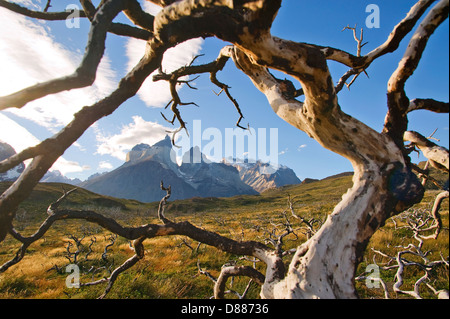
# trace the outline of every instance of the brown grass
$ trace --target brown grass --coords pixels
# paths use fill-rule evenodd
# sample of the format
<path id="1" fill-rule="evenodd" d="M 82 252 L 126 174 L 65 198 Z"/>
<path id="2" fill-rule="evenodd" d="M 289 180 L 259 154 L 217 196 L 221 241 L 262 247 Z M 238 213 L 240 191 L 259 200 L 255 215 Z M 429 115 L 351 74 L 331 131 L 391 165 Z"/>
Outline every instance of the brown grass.
<path id="1" fill-rule="evenodd" d="M 65 267 L 69 262 L 65 257 L 69 233 L 81 237 L 84 231 L 88 233 L 83 242 L 86 248 L 90 242 L 89 238 L 95 236 L 97 242 L 93 245 L 94 251 L 86 262 L 81 261 L 82 271 L 81 281 L 86 282 L 108 276 L 107 267 L 115 268 L 133 254 L 128 241 L 119 237 L 110 249 L 107 261 L 102 260 L 101 256 L 110 234 L 98 227 L 81 221 L 60 221 L 44 237 L 30 246 L 23 260 L 0 275 L 0 298 L 97 298 L 103 291 L 105 285 L 69 289 L 64 286 L 66 278 Z M 202 209 L 195 209 L 195 214 L 174 210 L 180 203 L 175 203 L 166 213 L 167 217 L 177 221 L 188 220 L 195 225 L 237 240 L 252 240 L 263 241 L 268 235 L 264 230 L 283 220 L 282 213 L 286 208 L 288 194 L 295 198 L 297 214 L 324 220 L 350 184 L 352 177 L 344 177 L 331 181 L 325 181 L 320 185 L 308 184 L 267 192 L 259 196 L 201 201 Z M 213 283 L 209 278 L 198 273 L 197 264 L 217 278 L 222 265 L 231 261 L 251 266 L 251 262 L 239 260 L 239 256 L 234 256 L 202 244 L 195 252 L 182 243 L 182 236 L 149 239 L 144 242 L 145 256 L 137 265 L 120 275 L 108 298 L 208 298 L 212 295 Z M 410 235 L 403 230 L 396 230 L 392 222 L 388 221 L 384 227 L 376 232 L 368 245 L 363 261 L 356 273 L 362 273 L 366 265 L 373 262 L 374 255 L 372 248 L 378 249 L 388 254 L 395 254 L 398 245 L 406 245 L 411 242 Z M 157 223 L 155 204 L 139 206 L 135 202 L 132 210 L 112 212 L 122 225 L 139 225 L 151 222 Z M 424 250 L 431 250 L 431 258 L 439 258 L 441 252 L 446 258 L 449 254 L 448 215 L 448 199 L 441 208 L 445 228 L 436 241 L 427 241 Z M 16 229 L 24 229 L 23 234 L 31 234 L 45 217 L 45 213 L 32 214 L 23 211 Z M 13 257 L 19 245 L 9 236 L 0 245 L 0 265 Z M 435 271 L 433 283 L 438 289 L 448 289 L 448 268 Z M 368 289 L 359 281 L 356 286 L 362 298 L 383 298 L 382 290 Z M 285 249 L 293 248 L 305 241 L 305 235 L 287 237 Z M 242 292 L 249 281 L 245 278 L 236 278 L 231 288 Z M 411 268 L 405 288 L 411 287 L 417 277 L 422 276 L 420 271 Z M 395 271 L 382 271 L 382 277 L 390 287 L 393 283 Z M 428 209 L 437 191 L 429 191 L 426 195 L 426 202 L 417 206 Z M 259 298 L 259 286 L 252 285 L 249 298 Z M 185 240 L 195 249 L 198 243 L 189 239 Z M 87 271 L 93 267 L 100 270 L 94 274 Z M 189 203 L 195 206 L 193 202 L 181 200 L 181 204 Z M 405 297 L 392 294 L 395 299 Z M 375 256 L 377 263 L 383 260 Z M 258 268 L 263 272 L 262 265 L 258 264 Z M 327 200 L 322 198 L 326 192 Z M 85 251 L 79 255 L 84 257 Z M 435 296 L 428 294 L 431 299 Z"/>

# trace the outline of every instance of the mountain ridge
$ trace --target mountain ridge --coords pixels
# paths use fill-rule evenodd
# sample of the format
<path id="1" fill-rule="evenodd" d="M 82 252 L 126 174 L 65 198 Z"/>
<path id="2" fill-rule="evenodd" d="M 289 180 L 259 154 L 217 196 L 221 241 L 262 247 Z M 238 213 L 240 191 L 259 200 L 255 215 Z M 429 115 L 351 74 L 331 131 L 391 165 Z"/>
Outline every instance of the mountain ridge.
<path id="1" fill-rule="evenodd" d="M 132 199 L 144 202 L 151 202 L 160 200 L 166 193 L 160 189 L 160 181 L 172 186 L 172 200 L 185 199 L 195 197 L 230 197 L 238 195 L 256 195 L 269 189 L 301 182 L 292 170 L 285 166 L 281 166 L 276 170 L 266 163 L 234 160 L 230 161 L 212 162 L 204 155 L 198 147 L 193 147 L 183 155 L 181 166 L 177 164 L 176 155 L 172 147 L 171 139 L 167 136 L 152 146 L 143 143 L 135 145 L 128 153 L 125 162 L 117 168 L 109 172 L 92 174 L 87 180 L 83 181 L 68 178 L 58 171 L 50 171 L 46 173 L 40 182 L 45 183 L 64 183 L 74 185 L 99 194 L 119 198 Z M 22 163 L 15 168 L 5 173 L 0 174 L 0 181 L 15 181 L 26 167 Z M 0 142 L 0 161 L 16 154 L 15 150 L 8 144 Z"/>
<path id="2" fill-rule="evenodd" d="M 229 197 L 239 195 L 255 195 L 266 189 L 291 184 L 296 184 L 301 182 L 291 169 L 284 167 L 280 171 L 266 176 L 261 173 L 265 164 L 259 162 L 249 165 L 245 170 L 242 166 L 226 162 L 212 162 L 204 155 L 198 147 L 193 147 L 183 155 L 181 165 L 177 164 L 170 137 L 166 137 L 152 146 L 145 144 L 136 144 L 127 155 L 125 163 L 113 171 L 90 178 L 78 185 L 91 191 L 110 196 L 128 198 L 149 202 L 158 200 L 165 194 L 159 189 L 161 180 L 167 185 L 172 185 L 172 199 L 184 199 L 192 197 Z M 280 172 L 289 176 L 287 182 L 281 177 Z"/>

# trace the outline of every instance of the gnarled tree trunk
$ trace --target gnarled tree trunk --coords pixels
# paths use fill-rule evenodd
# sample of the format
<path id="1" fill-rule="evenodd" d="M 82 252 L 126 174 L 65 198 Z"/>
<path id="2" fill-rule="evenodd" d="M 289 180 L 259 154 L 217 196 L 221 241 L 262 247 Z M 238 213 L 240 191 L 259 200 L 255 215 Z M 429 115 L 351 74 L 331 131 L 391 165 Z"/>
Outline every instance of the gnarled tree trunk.
<path id="1" fill-rule="evenodd" d="M 235 56 L 236 62 L 253 81 L 258 88 L 266 95 L 271 106 L 278 115 L 296 127 L 310 134 L 325 147 L 348 158 L 353 163 L 354 171 L 353 186 L 343 198 L 318 233 L 299 248 L 289 268 L 286 278 L 275 285 L 266 297 L 313 298 L 355 298 L 356 294 L 353 281 L 355 271 L 368 241 L 377 229 L 393 214 L 420 201 L 423 195 L 423 188 L 416 176 L 410 172 L 402 152 L 387 135 L 376 132 L 362 123 L 342 112 L 337 104 L 337 99 L 334 94 L 334 87 L 330 87 L 324 92 L 330 92 L 331 97 L 322 94 L 329 109 L 319 113 L 315 104 L 303 103 L 293 100 L 286 100 L 280 88 L 280 84 L 266 69 L 253 65 L 242 53 Z"/>

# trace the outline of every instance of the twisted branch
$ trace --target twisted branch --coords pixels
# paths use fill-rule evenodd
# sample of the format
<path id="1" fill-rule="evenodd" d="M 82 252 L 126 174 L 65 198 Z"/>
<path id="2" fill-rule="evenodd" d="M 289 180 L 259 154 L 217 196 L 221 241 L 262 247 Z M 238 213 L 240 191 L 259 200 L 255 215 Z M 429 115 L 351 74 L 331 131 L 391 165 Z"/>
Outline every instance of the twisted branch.
<path id="1" fill-rule="evenodd" d="M 185 123 L 181 116 L 178 106 L 181 105 L 198 105 L 193 102 L 185 103 L 181 102 L 181 100 L 176 89 L 176 85 L 184 83 L 188 85 L 191 89 L 196 89 L 188 84 L 195 79 L 188 81 L 184 81 L 179 79 L 187 76 L 205 73 L 210 73 L 210 81 L 221 89 L 216 95 L 220 95 L 224 91 L 228 98 L 232 102 L 239 115 L 239 118 L 235 126 L 245 130 L 249 128 L 242 127 L 241 122 L 244 117 L 240 107 L 236 99 L 234 99 L 229 90 L 229 86 L 221 82 L 217 78 L 217 73 L 223 69 L 233 53 L 233 46 L 227 46 L 221 50 L 217 59 L 211 63 L 200 65 L 193 65 L 193 63 L 199 56 L 194 57 L 190 64 L 182 67 L 169 74 L 164 73 L 160 68 L 160 73 L 153 76 L 153 81 L 159 81 L 164 80 L 169 82 L 172 99 L 166 107 L 167 108 L 171 105 L 171 109 L 174 114 L 172 120 L 168 120 L 164 114 L 161 114 L 165 120 L 172 124 L 173 124 L 176 118 L 181 126 L 174 132 L 172 139 L 173 144 L 177 133 L 183 129 L 186 129 Z"/>
<path id="2" fill-rule="evenodd" d="M 98 66 L 104 54 L 106 35 L 112 21 L 124 8 L 124 0 L 109 0 L 104 2 L 98 10 L 93 19 L 85 54 L 80 65 L 72 75 L 66 76 L 37 84 L 7 96 L 0 97 L 0 110 L 11 108 L 20 108 L 32 101 L 48 95 L 57 93 L 68 90 L 85 87 L 92 85 L 95 80 Z"/>
<path id="3" fill-rule="evenodd" d="M 164 217 L 163 211 L 164 203 L 170 193 L 168 188 L 163 188 L 169 192 L 162 200 L 158 212 L 158 216 L 164 223 L 163 225 L 149 224 L 136 227 L 126 227 L 122 226 L 113 219 L 104 216 L 93 211 L 63 209 L 59 208 L 62 201 L 68 197 L 74 190 L 66 193 L 54 203 L 50 204 L 48 209 L 49 215 L 34 234 L 28 237 L 24 237 L 13 228 L 9 228 L 9 233 L 17 240 L 22 243 L 14 258 L 0 266 L 0 273 L 4 272 L 8 269 L 22 260 L 29 246 L 44 236 L 46 233 L 57 220 L 66 220 L 79 219 L 96 224 L 113 233 L 110 245 L 106 246 L 102 258 L 104 259 L 109 246 L 114 243 L 115 239 L 118 235 L 129 240 L 134 240 L 133 245 L 136 254 L 114 270 L 109 278 L 105 278 L 97 281 L 82 284 L 86 286 L 95 285 L 107 282 L 108 284 L 104 292 L 99 298 L 103 298 L 108 294 L 119 274 L 130 268 L 143 258 L 144 254 L 143 243 L 145 239 L 153 238 L 163 236 L 168 236 L 183 235 L 205 244 L 216 247 L 223 251 L 239 255 L 244 255 L 253 256 L 265 261 L 269 268 L 274 268 L 274 264 L 272 264 L 272 250 L 266 246 L 260 243 L 251 241 L 244 242 L 240 242 L 232 240 L 212 232 L 196 227 L 188 222 L 173 223 Z M 249 276 L 258 282 L 264 282 L 264 278 L 257 274 L 256 271 L 251 271 L 245 268 L 234 272 L 226 272 L 221 280 L 220 284 L 230 276 L 241 274 Z M 271 273 L 273 277 L 275 275 L 280 276 L 279 272 Z M 284 274 L 284 267 L 277 270 Z"/>
<path id="4" fill-rule="evenodd" d="M 388 112 L 385 121 L 383 132 L 389 135 L 399 147 L 403 147 L 403 136 L 407 128 L 408 121 L 406 115 L 410 106 L 410 102 L 406 95 L 405 86 L 406 82 L 417 68 L 429 39 L 436 29 L 440 25 L 447 19 L 449 12 L 449 0 L 440 0 L 427 15 L 424 20 L 419 26 L 411 39 L 404 55 L 397 68 L 390 78 L 388 84 Z"/>
<path id="5" fill-rule="evenodd" d="M 0 0 L 0 7 L 2 7 L 17 13 L 28 17 L 33 18 L 49 21 L 65 20 L 73 13 L 64 11 L 65 12 L 48 12 L 47 10 L 41 11 L 37 11 L 31 10 L 16 3 L 14 3 L 4 0 Z M 79 11 L 79 16 L 82 18 L 86 17 L 85 11 Z"/>

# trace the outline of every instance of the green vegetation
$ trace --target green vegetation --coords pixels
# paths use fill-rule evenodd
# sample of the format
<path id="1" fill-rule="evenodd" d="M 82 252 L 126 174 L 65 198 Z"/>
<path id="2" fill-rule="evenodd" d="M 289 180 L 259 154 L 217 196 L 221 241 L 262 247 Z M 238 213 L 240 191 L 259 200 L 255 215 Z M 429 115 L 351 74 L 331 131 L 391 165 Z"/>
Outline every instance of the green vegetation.
<path id="1" fill-rule="evenodd" d="M 288 205 L 288 197 L 292 198 L 296 214 L 308 219 L 324 220 L 351 185 L 351 176 L 341 176 L 320 181 L 270 190 L 258 196 L 240 196 L 232 198 L 198 198 L 169 202 L 166 211 L 166 217 L 177 222 L 187 220 L 198 226 L 237 240 L 254 240 L 266 242 L 284 230 L 282 224 L 288 218 L 296 232 L 286 237 L 284 249 L 294 248 L 306 240 L 306 233 L 300 227 L 300 222 L 291 216 Z M 74 253 L 78 250 L 77 263 L 81 271 L 81 282 L 86 283 L 109 276 L 109 272 L 133 255 L 128 241 L 122 238 L 114 238 L 99 226 L 80 221 L 57 221 L 45 236 L 30 246 L 23 260 L 0 275 L 0 298 L 95 298 L 102 294 L 106 284 L 71 289 L 66 287 L 66 265 L 74 261 Z M 210 278 L 199 272 L 199 267 L 214 277 L 218 276 L 222 266 L 227 263 L 253 265 L 252 261 L 246 261 L 208 246 L 180 236 L 152 238 L 145 241 L 145 258 L 120 276 L 107 298 L 208 298 L 212 295 L 213 283 Z M 80 209 L 91 209 L 113 218 L 123 225 L 135 226 L 150 223 L 160 223 L 156 218 L 158 203 L 144 203 L 98 195 L 80 188 L 68 197 L 62 206 Z M 66 191 L 74 187 L 69 185 L 48 183 L 39 185 L 28 199 L 20 206 L 14 226 L 23 235 L 31 235 L 47 216 L 46 207 L 61 196 L 63 187 Z M 373 237 L 368 246 L 363 261 L 357 270 L 357 275 L 363 274 L 366 266 L 375 260 L 382 265 L 387 260 L 375 253 L 372 248 L 394 257 L 400 247 L 415 243 L 409 230 L 396 227 L 390 219 Z M 429 250 L 429 260 L 440 260 L 440 254 L 446 258 L 449 254 L 448 215 L 448 200 L 444 200 L 441 212 L 444 228 L 437 240 L 426 240 L 423 251 Z M 9 235 L 0 246 L 0 265 L 13 258 L 20 245 Z M 431 282 L 436 289 L 449 289 L 448 267 L 440 267 L 433 272 Z M 359 295 L 364 298 L 384 298 L 383 289 L 368 289 L 362 281 L 357 281 Z M 405 275 L 405 284 L 402 289 L 412 290 L 415 281 L 424 274 L 418 267 L 411 267 Z M 392 293 L 395 270 L 381 270 L 381 277 L 388 285 L 392 298 L 404 298 L 408 296 Z M 415 208 L 429 209 L 438 191 L 430 189 L 426 193 L 426 199 Z M 242 294 L 249 281 L 245 278 L 237 278 L 228 287 Z M 251 284 L 247 298 L 259 298 L 259 285 Z M 0 182 L 0 193 L 10 184 Z M 424 293 L 426 297 L 435 298 L 431 291 Z M 256 267 L 263 271 L 262 265 L 257 262 Z M 236 296 L 227 294 L 227 299 Z M 402 222 L 398 219 L 397 226 Z"/>

